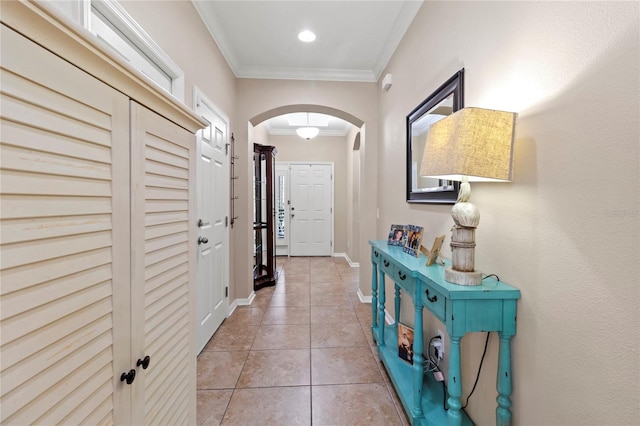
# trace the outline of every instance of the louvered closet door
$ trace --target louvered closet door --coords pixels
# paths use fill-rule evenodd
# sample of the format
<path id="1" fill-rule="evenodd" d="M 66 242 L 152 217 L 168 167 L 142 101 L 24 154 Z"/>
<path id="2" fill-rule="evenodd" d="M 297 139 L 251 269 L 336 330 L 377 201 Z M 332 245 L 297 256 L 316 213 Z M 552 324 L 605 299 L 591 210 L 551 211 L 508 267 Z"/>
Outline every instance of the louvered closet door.
<path id="1" fill-rule="evenodd" d="M 3 26 L 1 64 L 1 207 L 0 313 L 1 319 L 0 356 L 1 424 L 85 424 L 128 423 L 130 390 L 118 380 L 119 373 L 130 369 L 129 286 L 129 134 L 128 98 Z"/>
<path id="2" fill-rule="evenodd" d="M 195 180 L 195 135 L 132 101 L 131 105 L 132 145 L 131 159 L 132 199 L 132 299 L 133 349 L 139 358 L 150 356 L 151 360 L 148 369 L 139 371 L 134 389 L 134 424 L 161 425 L 195 424 L 195 279 L 193 273 L 195 262 L 195 247 L 193 187 Z"/>

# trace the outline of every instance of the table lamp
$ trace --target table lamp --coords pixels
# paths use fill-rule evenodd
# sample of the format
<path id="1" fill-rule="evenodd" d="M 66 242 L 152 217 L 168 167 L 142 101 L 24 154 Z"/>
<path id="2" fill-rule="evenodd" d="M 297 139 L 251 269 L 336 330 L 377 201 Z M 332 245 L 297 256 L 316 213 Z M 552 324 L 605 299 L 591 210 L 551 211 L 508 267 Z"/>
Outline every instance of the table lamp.
<path id="1" fill-rule="evenodd" d="M 478 208 L 468 201 L 470 196 L 470 181 L 489 182 L 511 182 L 514 136 L 516 113 L 476 108 L 464 108 L 431 125 L 429 130 L 419 175 L 461 182 L 457 201 L 452 210 L 452 216 L 455 224 L 452 230 L 451 244 L 452 254 L 452 267 L 445 269 L 445 280 L 454 284 L 467 285 L 479 285 L 482 281 L 482 273 L 474 270 L 475 250 L 475 230 L 479 223 L 480 216 Z"/>

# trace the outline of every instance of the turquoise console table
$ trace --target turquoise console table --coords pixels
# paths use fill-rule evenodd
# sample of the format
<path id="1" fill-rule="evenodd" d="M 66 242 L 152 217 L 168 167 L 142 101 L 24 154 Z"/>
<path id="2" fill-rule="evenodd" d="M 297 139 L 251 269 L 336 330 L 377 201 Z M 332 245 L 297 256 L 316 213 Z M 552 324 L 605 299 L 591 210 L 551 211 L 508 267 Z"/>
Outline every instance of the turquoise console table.
<path id="1" fill-rule="evenodd" d="M 521 291 L 493 279 L 486 279 L 481 286 L 462 286 L 449 283 L 444 280 L 444 267 L 439 265 L 426 266 L 426 257 L 422 254 L 417 258 L 403 252 L 401 247 L 387 245 L 386 241 L 370 241 L 372 266 L 372 334 L 377 345 L 379 355 L 413 425 L 452 425 L 473 424 L 462 409 L 460 399 L 462 392 L 460 344 L 462 337 L 468 332 L 480 332 L 497 331 L 499 336 L 499 358 L 498 363 L 496 425 L 511 425 L 511 361 L 510 340 L 516 333 L 516 303 Z M 449 357 L 447 412 L 443 407 L 443 392 L 441 384 L 435 381 L 431 373 L 424 375 L 423 308 L 427 309 L 445 325 L 450 340 Z M 397 328 L 401 303 L 400 290 L 404 291 L 412 300 L 415 311 L 414 323 L 413 366 L 398 357 Z M 391 277 L 395 286 L 395 324 L 385 326 L 385 276 Z"/>

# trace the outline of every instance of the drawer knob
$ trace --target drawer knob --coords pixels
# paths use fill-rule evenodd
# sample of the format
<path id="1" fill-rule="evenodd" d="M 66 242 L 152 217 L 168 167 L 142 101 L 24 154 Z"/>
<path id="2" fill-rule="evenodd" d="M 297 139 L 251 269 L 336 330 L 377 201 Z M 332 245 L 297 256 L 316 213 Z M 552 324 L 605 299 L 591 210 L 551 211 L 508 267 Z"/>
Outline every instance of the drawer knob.
<path id="1" fill-rule="evenodd" d="M 386 260 L 387 259 L 383 260 L 383 263 L 385 267 L 388 267 L 390 263 Z"/>
<path id="2" fill-rule="evenodd" d="M 431 303 L 432 301 L 432 303 L 437 301 L 437 295 L 432 296 L 434 297 L 429 297 L 429 291 L 427 288 L 426 293 L 427 298 Z"/>
<path id="3" fill-rule="evenodd" d="M 374 256 L 377 258 L 379 254 L 377 251 L 374 251 Z"/>
<path id="4" fill-rule="evenodd" d="M 133 383 L 136 374 L 135 370 L 131 369 L 128 373 L 122 373 L 120 380 L 122 381 L 126 381 L 127 384 L 129 384 Z"/>
<path id="5" fill-rule="evenodd" d="M 405 275 L 407 274 L 405 274 L 400 271 L 398 271 L 398 275 L 401 280 L 405 280 L 407 276 Z"/>
<path id="6" fill-rule="evenodd" d="M 145 359 L 138 359 L 136 365 L 137 366 L 142 366 L 142 368 L 146 370 L 148 368 L 150 361 L 150 356 L 148 355 L 143 358 Z"/>

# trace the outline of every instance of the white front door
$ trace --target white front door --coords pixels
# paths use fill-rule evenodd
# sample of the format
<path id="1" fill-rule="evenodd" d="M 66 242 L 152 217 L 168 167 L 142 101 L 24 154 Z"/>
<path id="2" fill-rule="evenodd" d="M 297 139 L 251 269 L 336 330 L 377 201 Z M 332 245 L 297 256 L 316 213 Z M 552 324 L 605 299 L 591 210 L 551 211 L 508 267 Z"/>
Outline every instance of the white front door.
<path id="1" fill-rule="evenodd" d="M 197 281 L 197 353 L 201 351 L 228 314 L 228 303 L 227 292 L 229 272 L 229 239 L 228 216 L 230 198 L 229 189 L 228 122 L 201 93 L 196 92 L 196 112 L 209 122 L 209 126 L 198 132 L 197 178 L 198 196 L 197 202 L 198 238 Z"/>
<path id="2" fill-rule="evenodd" d="M 291 164 L 291 204 L 290 208 L 291 226 L 291 256 L 330 256 L 332 252 L 332 236 L 333 230 L 332 217 L 333 191 L 332 164 Z"/>

